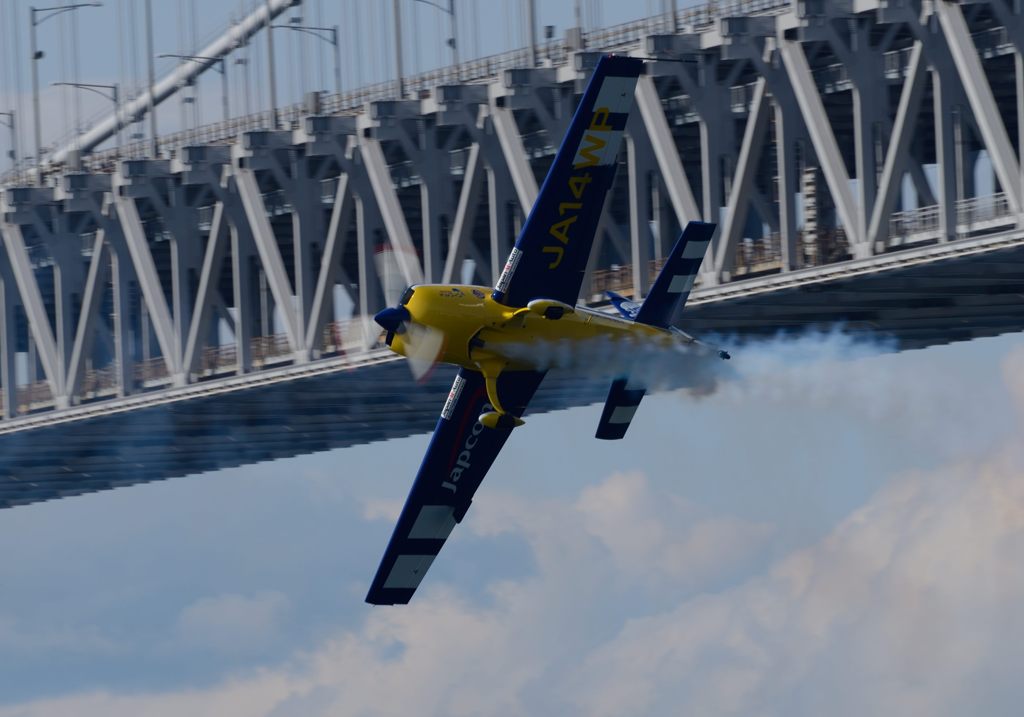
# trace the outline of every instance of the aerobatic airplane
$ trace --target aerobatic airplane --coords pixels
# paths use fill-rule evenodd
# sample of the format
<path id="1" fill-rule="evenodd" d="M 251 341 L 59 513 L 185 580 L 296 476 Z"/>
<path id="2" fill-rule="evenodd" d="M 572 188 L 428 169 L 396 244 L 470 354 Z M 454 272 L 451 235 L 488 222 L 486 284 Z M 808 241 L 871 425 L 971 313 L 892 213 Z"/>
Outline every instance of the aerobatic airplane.
<path id="1" fill-rule="evenodd" d="M 463 519 L 481 482 L 539 386 L 548 368 L 541 359 L 544 345 L 600 339 L 666 346 L 700 343 L 668 323 L 690 292 L 715 225 L 689 222 L 642 306 L 610 293 L 621 318 L 576 305 L 598 220 L 615 172 L 620 142 L 644 62 L 634 58 L 604 55 L 598 63 L 538 197 L 495 287 L 436 285 L 418 285 L 407 289 L 398 306 L 382 310 L 374 319 L 386 330 L 386 345 L 409 359 L 414 374 L 422 375 L 439 361 L 460 366 L 417 476 L 366 599 L 371 604 L 407 604 L 454 527 Z M 613 381 L 596 434 L 601 439 L 622 439 L 647 388 L 624 375 Z"/>

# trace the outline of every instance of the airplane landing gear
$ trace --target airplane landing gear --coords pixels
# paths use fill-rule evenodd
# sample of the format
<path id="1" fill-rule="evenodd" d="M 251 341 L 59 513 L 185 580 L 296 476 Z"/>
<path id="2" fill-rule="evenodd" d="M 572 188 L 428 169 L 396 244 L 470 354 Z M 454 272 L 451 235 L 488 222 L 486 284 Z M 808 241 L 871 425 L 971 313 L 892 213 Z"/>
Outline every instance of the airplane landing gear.
<path id="1" fill-rule="evenodd" d="M 494 411 L 490 411 L 480 415 L 478 419 L 483 426 L 493 429 L 503 429 L 510 430 L 516 427 L 524 425 L 525 421 L 509 413 L 499 413 Z"/>

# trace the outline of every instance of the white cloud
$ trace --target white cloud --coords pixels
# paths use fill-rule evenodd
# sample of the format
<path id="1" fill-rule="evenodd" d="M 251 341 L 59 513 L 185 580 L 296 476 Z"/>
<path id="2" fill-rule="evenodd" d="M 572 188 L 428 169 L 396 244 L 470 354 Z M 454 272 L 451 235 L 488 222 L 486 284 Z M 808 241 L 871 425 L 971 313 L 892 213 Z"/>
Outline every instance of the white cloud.
<path id="1" fill-rule="evenodd" d="M 401 501 L 394 500 L 374 499 L 369 499 L 364 502 L 363 517 L 367 520 L 383 520 L 391 523 L 395 523 L 400 515 L 403 505 Z"/>
<path id="2" fill-rule="evenodd" d="M 230 594 L 202 598 L 185 607 L 178 617 L 174 639 L 177 647 L 200 648 L 219 652 L 244 653 L 260 649 L 273 641 L 281 627 L 281 622 L 288 607 L 288 597 L 278 592 L 269 591 L 249 596 Z"/>
<path id="3" fill-rule="evenodd" d="M 574 507 L 586 532 L 597 538 L 608 552 L 616 571 L 636 579 L 682 581 L 688 585 L 704 584 L 753 552 L 774 531 L 770 525 L 748 523 L 729 517 L 702 515 L 698 507 L 676 496 L 659 496 L 651 491 L 645 476 L 639 473 L 614 475 L 598 485 L 584 489 Z"/>
<path id="4" fill-rule="evenodd" d="M 645 705 L 639 713 L 744 714 L 763 712 L 774 714 L 957 714 L 963 701 L 1000 686 L 989 669 L 1005 660 L 1020 657 L 1021 621 L 1008 620 L 1024 596 L 1024 572 L 1018 567 L 1024 544 L 1024 455 L 1010 449 L 980 466 L 960 465 L 934 475 L 908 476 L 885 490 L 847 520 L 821 544 L 788 557 L 763 576 L 725 593 L 689 601 L 666 613 L 630 621 L 616 638 L 590 655 L 574 681 L 583 713 L 622 715 L 629 705 Z"/>
<path id="5" fill-rule="evenodd" d="M 662 613 L 619 620 L 613 638 L 588 646 L 589 600 L 599 600 L 607 576 L 622 570 L 642 588 L 645 578 L 680 565 L 666 553 L 708 550 L 699 519 L 692 527 L 676 531 L 663 520 L 673 509 L 653 502 L 641 476 L 618 476 L 584 492 L 559 526 L 522 504 L 487 520 L 507 527 L 516 521 L 538 554 L 539 575 L 523 581 L 493 586 L 494 605 L 473 605 L 443 586 L 433 585 L 408 608 L 374 610 L 360 629 L 336 637 L 314 653 L 298 657 L 285 667 L 242 675 L 209 690 L 138 696 L 95 694 L 0 710 L 2 717 L 55 715 L 288 714 L 299 708 L 306 715 L 530 714 L 538 704 L 554 710 L 566 699 L 582 714 L 957 714 L 974 700 L 1012 689 L 1017 683 L 1000 684 L 993 668 L 1021 657 L 1024 624 L 1015 617 L 1024 594 L 1024 572 L 1018 566 L 1024 550 L 1024 455 L 1010 448 L 980 465 L 962 464 L 933 475 L 909 475 L 891 484 L 818 545 L 792 554 L 761 575 L 727 591 L 695 596 Z M 231 597 L 197 604 L 182 617 L 193 629 L 216 629 L 245 612 L 250 603 Z M 726 523 L 708 532 L 722 536 L 726 543 L 759 538 L 762 528 L 739 524 L 731 536 Z M 650 529 L 631 532 L 637 520 Z"/>
<path id="6" fill-rule="evenodd" d="M 718 514 L 653 487 L 641 473 L 620 473 L 565 499 L 488 494 L 463 525 L 471 535 L 514 535 L 526 541 L 536 562 L 534 575 L 490 584 L 486 599 L 478 602 L 434 579 L 409 607 L 371 609 L 358 627 L 332 636 L 316 649 L 274 667 L 239 674 L 209 689 L 130 695 L 99 692 L 0 708 L 0 717 L 218 715 L 273 717 L 280 715 L 506 715 L 546 713 L 604 715 L 1016 714 L 1024 692 L 1017 677 L 1024 653 L 1024 618 L 1018 617 L 1024 596 L 1024 451 L 1014 443 L 994 453 L 931 471 L 898 476 L 818 542 L 750 572 L 752 556 L 764 558 L 777 528 Z M 193 605 L 181 619 L 199 632 L 246 607 L 265 618 L 279 613 L 249 605 L 253 599 L 232 596 Z M 1003 374 L 1024 405 L 1024 351 L 1008 357 Z M 826 399 L 846 411 L 859 398 L 837 390 Z M 719 582 L 739 565 L 747 567 L 745 579 Z"/>

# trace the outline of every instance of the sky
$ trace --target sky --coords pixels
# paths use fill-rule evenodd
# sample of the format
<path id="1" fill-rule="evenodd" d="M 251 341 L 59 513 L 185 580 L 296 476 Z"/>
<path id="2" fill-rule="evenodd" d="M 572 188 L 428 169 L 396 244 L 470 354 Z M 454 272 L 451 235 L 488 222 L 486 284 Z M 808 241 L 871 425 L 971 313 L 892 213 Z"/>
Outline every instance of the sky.
<path id="1" fill-rule="evenodd" d="M 53 86 L 54 81 L 120 85 L 122 98 L 131 97 L 146 85 L 145 25 L 142 0 L 101 0 L 102 7 L 88 7 L 44 20 L 38 27 L 38 44 L 45 57 L 39 62 L 43 147 L 73 137 L 77 127 L 85 128 L 111 110 L 111 101 L 100 93 Z M 284 13 L 276 23 L 339 28 L 342 83 L 345 90 L 395 79 L 391 0 L 304 0 L 303 4 Z M 153 0 L 154 54 L 195 54 L 263 0 Z M 0 112 L 15 111 L 20 125 L 21 157 L 32 155 L 32 90 L 29 61 L 29 7 L 69 3 L 34 3 L 30 0 L 0 0 Z M 460 58 L 465 61 L 527 46 L 524 0 L 455 0 Z M 298 32 L 280 31 L 275 38 L 276 76 L 280 106 L 300 102 L 307 91 L 334 88 L 333 50 L 329 43 Z M 449 16 L 426 0 L 402 0 L 404 73 L 408 75 L 448 65 L 453 57 L 446 43 L 451 34 Z M 254 36 L 249 49 L 233 53 L 232 62 L 246 56 L 248 64 L 231 64 L 228 78 L 229 108 L 233 117 L 269 108 L 265 34 Z M 188 90 L 165 102 L 158 110 L 158 132 L 171 132 L 221 120 L 221 77 L 210 70 L 199 80 L 197 105 L 181 104 Z M 656 14 L 662 11 L 661 0 L 616 4 L 605 0 L 580 0 L 584 27 L 604 27 Z M 574 0 L 537 3 L 538 37 L 549 24 L 559 38 L 574 24 Z M 0 126 L 0 172 L 10 168 L 8 129 Z M 178 59 L 156 59 L 156 79 L 173 70 Z M 691 0 L 676 0 L 679 8 L 697 4 Z M 125 132 L 125 141 L 135 131 L 148 132 L 148 126 Z M 447 0 L 433 4 L 447 7 Z"/>
<path id="2" fill-rule="evenodd" d="M 362 601 L 429 437 L 415 437 L 2 511 L 0 535 L 5 556 L 0 608 L 0 717 L 218 715 L 618 715 L 1019 714 L 1024 622 L 1018 610 L 1024 595 L 1024 455 L 1018 438 L 1024 418 L 1024 341 L 1015 335 L 898 354 L 830 335 L 752 345 L 733 352 L 734 375 L 708 396 L 667 393 L 646 398 L 623 442 L 595 441 L 599 405 L 536 416 L 517 429 L 410 606 L 373 608 Z"/>

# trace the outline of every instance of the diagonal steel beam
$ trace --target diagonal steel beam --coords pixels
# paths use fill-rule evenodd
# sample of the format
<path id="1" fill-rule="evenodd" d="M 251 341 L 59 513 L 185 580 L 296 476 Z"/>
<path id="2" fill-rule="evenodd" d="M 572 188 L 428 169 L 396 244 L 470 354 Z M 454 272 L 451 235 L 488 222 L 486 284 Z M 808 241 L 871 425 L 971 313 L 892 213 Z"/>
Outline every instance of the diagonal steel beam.
<path id="1" fill-rule="evenodd" d="M 199 284 L 190 322 L 183 362 L 184 371 L 189 374 L 194 370 L 200 351 L 200 344 L 204 339 L 208 329 L 213 309 L 213 298 L 217 290 L 217 283 L 224 260 L 228 243 L 227 232 L 227 223 L 223 201 L 215 204 L 208 242 L 201 270 Z"/>
<path id="2" fill-rule="evenodd" d="M 341 271 L 340 262 L 343 256 L 345 238 L 344 233 L 351 221 L 353 199 L 349 184 L 349 175 L 343 174 L 339 177 L 315 292 L 305 338 L 307 351 L 313 351 L 333 297 L 333 289 L 337 275 Z"/>
<path id="3" fill-rule="evenodd" d="M 813 79 L 803 47 L 798 40 L 780 38 L 778 46 L 798 105 L 804 118 L 806 127 L 830 192 L 843 225 L 852 241 L 855 257 L 867 256 L 870 249 L 866 247 L 861 217 L 850 184 L 850 179 L 819 93 Z"/>
<path id="4" fill-rule="evenodd" d="M 491 285 L 496 285 L 503 267 L 505 257 L 509 255 L 516 238 L 509 228 L 508 216 L 506 212 L 513 206 L 510 188 L 507 184 L 499 181 L 498 176 L 501 170 L 493 167 L 488 167 L 488 182 L 489 244 Z"/>
<path id="5" fill-rule="evenodd" d="M 1012 209 L 1016 214 L 1022 211 L 1022 184 L 1019 165 L 982 64 L 959 5 L 945 0 L 936 0 L 934 7 L 982 138 L 986 146 L 997 176 Z"/>
<path id="6" fill-rule="evenodd" d="M 764 146 L 764 139 L 768 125 L 769 107 L 766 96 L 767 80 L 761 76 L 756 83 L 750 111 L 745 128 L 735 174 L 730 190 L 724 220 L 715 254 L 713 267 L 716 275 L 722 277 L 723 272 L 731 271 L 732 265 L 730 257 L 735 251 L 735 247 L 747 217 L 749 206 L 741 206 L 741 202 L 749 200 L 758 165 Z"/>
<path id="7" fill-rule="evenodd" d="M 484 171 L 480 144 L 475 142 L 471 145 L 466 164 L 460 196 L 453 225 L 448 253 L 442 279 L 442 283 L 450 283 L 454 280 L 455 274 L 467 254 L 475 221 Z"/>
<path id="8" fill-rule="evenodd" d="M 536 200 L 539 191 L 535 177 L 527 159 L 527 155 L 511 109 L 500 107 L 491 107 L 492 121 L 515 188 L 517 197 L 524 214 L 528 214 Z"/>
<path id="9" fill-rule="evenodd" d="M 141 221 L 135 201 L 129 197 L 117 196 L 115 200 L 117 212 L 125 240 L 139 283 L 168 372 L 176 386 L 185 384 L 185 378 L 182 371 L 180 348 L 177 341 L 172 319 Z"/>
<path id="10" fill-rule="evenodd" d="M 356 196 L 357 259 L 358 263 L 358 305 L 362 326 L 362 336 L 367 337 L 373 335 L 373 326 L 372 315 L 378 307 L 377 303 L 381 294 L 380 278 L 374 265 L 374 250 L 371 237 L 378 228 L 375 205 L 368 203 L 372 197 Z"/>
<path id="11" fill-rule="evenodd" d="M 110 272 L 110 263 L 109 246 L 106 240 L 105 230 L 98 229 L 93 244 L 92 256 L 82 298 L 82 302 L 67 375 L 67 393 L 70 399 L 78 396 L 85 365 L 85 359 L 91 350 L 96 331 L 95 327 L 102 302 L 104 292 Z"/>
<path id="12" fill-rule="evenodd" d="M 918 39 L 912 48 L 905 81 L 901 94 L 876 198 L 867 234 L 868 241 L 872 244 L 885 238 L 888 225 L 887 219 L 892 212 L 898 195 L 909 156 L 910 143 L 913 138 L 915 123 L 924 94 L 927 75 L 925 68 L 923 43 Z"/>
<path id="13" fill-rule="evenodd" d="M 66 400 L 64 366 L 59 357 L 53 330 L 35 277 L 21 230 L 19 226 L 5 222 L 0 225 L 0 230 L 10 263 L 10 267 L 14 277 L 28 321 L 30 331 L 40 352 L 40 358 L 55 402 L 61 407 L 67 407 Z"/>
<path id="14" fill-rule="evenodd" d="M 304 352 L 303 333 L 301 329 L 290 282 L 266 210 L 253 170 L 248 168 L 239 168 L 235 170 L 236 184 L 258 253 L 265 272 L 272 295 L 284 320 L 287 339 L 290 347 L 300 361 Z"/>
<path id="15" fill-rule="evenodd" d="M 401 272 L 407 284 L 418 284 L 424 281 L 423 270 L 390 175 L 379 139 L 362 137 L 359 145 L 369 181 Z"/>
<path id="16" fill-rule="evenodd" d="M 647 75 L 641 75 L 636 88 L 636 100 L 671 202 L 680 225 L 685 226 L 689 221 L 700 220 L 701 215 L 673 138 L 652 77 Z"/>

